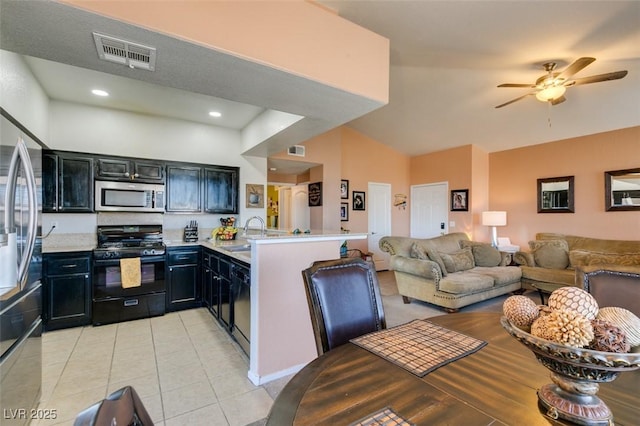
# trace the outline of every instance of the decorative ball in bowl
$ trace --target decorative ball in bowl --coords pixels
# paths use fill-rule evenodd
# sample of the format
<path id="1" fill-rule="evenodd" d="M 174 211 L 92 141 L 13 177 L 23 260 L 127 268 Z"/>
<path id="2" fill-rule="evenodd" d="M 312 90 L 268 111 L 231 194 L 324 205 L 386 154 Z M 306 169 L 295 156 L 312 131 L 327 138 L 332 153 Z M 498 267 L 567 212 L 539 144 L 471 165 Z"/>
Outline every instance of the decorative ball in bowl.
<path id="1" fill-rule="evenodd" d="M 605 403 L 596 395 L 599 389 L 599 384 L 614 381 L 620 373 L 640 369 L 640 353 L 619 353 L 598 351 L 569 346 L 537 337 L 512 324 L 504 315 L 500 320 L 502 326 L 508 333 L 533 352 L 538 361 L 551 371 L 552 383 L 544 385 L 538 392 L 538 400 L 548 410 L 547 415 L 555 419 L 559 418 L 583 425 L 600 425 L 613 424 L 613 415 Z"/>

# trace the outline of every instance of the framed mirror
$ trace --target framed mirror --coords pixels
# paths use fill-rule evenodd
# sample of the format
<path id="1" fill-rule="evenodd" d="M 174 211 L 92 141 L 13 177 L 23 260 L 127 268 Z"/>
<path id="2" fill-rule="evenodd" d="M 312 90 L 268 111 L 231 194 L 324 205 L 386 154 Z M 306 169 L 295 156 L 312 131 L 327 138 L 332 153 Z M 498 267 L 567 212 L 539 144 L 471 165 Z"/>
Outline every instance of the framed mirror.
<path id="1" fill-rule="evenodd" d="M 546 178 L 537 180 L 537 199 L 538 213 L 574 213 L 574 176 L 563 176 L 565 177 Z"/>
<path id="2" fill-rule="evenodd" d="M 605 172 L 605 207 L 606 211 L 617 211 L 640 210 L 640 168 L 632 169 Z"/>

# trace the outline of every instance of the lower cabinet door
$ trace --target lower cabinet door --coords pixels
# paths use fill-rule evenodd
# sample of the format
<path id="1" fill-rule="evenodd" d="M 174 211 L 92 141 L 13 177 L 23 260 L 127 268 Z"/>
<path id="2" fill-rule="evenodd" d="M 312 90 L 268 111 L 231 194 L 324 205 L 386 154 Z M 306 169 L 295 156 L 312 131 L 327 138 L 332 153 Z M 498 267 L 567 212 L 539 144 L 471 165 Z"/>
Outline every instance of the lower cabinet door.
<path id="1" fill-rule="evenodd" d="M 179 266 L 170 266 L 167 282 L 167 311 L 173 311 L 183 309 L 193 308 L 201 305 L 201 299 L 199 286 L 200 282 L 198 278 L 198 265 L 181 265 Z"/>
<path id="2" fill-rule="evenodd" d="M 51 276 L 47 278 L 45 291 L 46 301 L 45 329 L 49 330 L 86 325 L 91 322 L 91 282 L 89 274 L 76 274 L 70 275 Z"/>

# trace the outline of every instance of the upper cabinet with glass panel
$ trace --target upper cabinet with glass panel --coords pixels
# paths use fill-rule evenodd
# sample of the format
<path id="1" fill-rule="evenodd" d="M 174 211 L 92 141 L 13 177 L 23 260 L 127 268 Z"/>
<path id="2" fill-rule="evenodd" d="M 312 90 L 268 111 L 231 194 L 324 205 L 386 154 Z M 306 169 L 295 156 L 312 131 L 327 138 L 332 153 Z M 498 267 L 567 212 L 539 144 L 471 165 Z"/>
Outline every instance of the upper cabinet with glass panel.
<path id="1" fill-rule="evenodd" d="M 632 169 L 612 171 L 605 172 L 605 207 L 607 211 L 622 210 L 640 210 L 640 168 Z"/>
<path id="2" fill-rule="evenodd" d="M 574 176 L 567 176 L 563 177 L 537 179 L 538 209 L 538 213 L 574 213 Z"/>

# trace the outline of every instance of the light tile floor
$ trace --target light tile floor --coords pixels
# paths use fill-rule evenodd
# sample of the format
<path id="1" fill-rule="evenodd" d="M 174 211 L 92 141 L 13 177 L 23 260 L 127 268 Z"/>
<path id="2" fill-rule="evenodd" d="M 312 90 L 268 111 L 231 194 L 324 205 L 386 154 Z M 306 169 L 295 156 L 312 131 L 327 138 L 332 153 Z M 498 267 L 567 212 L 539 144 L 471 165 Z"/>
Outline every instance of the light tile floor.
<path id="1" fill-rule="evenodd" d="M 170 313 L 159 317 L 96 327 L 88 326 L 48 332 L 43 335 L 43 381 L 40 409 L 56 410 L 57 419 L 36 421 L 34 425 L 72 425 L 77 413 L 106 397 L 110 393 L 127 385 L 132 385 L 141 398 L 156 425 L 165 426 L 188 425 L 249 425 L 256 426 L 264 423 L 274 399 L 290 378 L 286 377 L 261 386 L 254 386 L 247 378 L 248 360 L 238 345 L 234 342 L 205 308 Z M 378 272 L 387 323 L 389 327 L 415 319 L 445 314 L 443 310 L 417 300 L 406 306 L 397 292 L 393 271 Z M 461 312 L 474 311 L 500 311 L 506 295 L 463 308 Z M 528 296 L 537 301 L 537 293 L 527 292 Z"/>
<path id="2" fill-rule="evenodd" d="M 206 309 L 201 308 L 167 314 L 163 316 L 96 327 L 79 327 L 45 333 L 43 337 L 43 382 L 40 408 L 56 411 L 56 420 L 39 420 L 36 425 L 72 425 L 77 413 L 106 397 L 110 393 L 127 385 L 133 386 L 156 425 L 244 425 L 263 422 L 276 396 L 288 378 L 262 386 L 255 386 L 247 378 L 248 360 L 240 348 L 225 332 Z"/>

